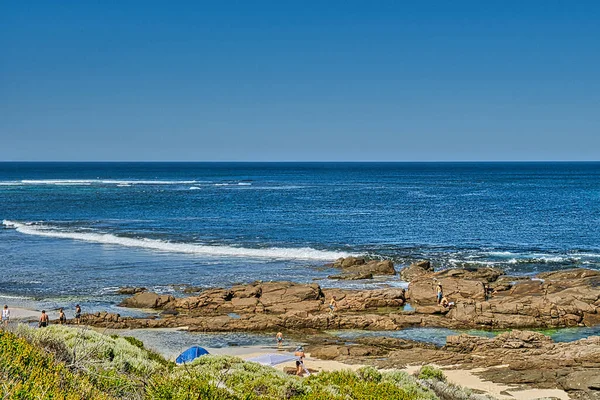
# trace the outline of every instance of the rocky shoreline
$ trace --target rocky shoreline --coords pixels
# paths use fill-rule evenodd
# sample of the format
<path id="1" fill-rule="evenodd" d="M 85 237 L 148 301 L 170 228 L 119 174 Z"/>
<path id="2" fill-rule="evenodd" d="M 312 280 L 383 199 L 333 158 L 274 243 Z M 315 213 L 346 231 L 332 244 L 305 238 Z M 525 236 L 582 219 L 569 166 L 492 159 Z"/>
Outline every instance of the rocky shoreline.
<path id="1" fill-rule="evenodd" d="M 84 315 L 86 325 L 118 329 L 131 328 L 165 328 L 186 327 L 191 331 L 214 332 L 249 331 L 358 329 L 373 330 L 395 330 L 418 326 L 463 329 L 498 329 L 555 328 L 581 326 L 594 326 L 600 324 L 600 271 L 576 269 L 538 274 L 534 277 L 512 277 L 495 268 L 452 269 L 435 272 L 428 261 L 413 264 L 400 272 L 403 278 L 409 280 L 408 290 L 393 288 L 363 290 L 325 289 L 315 283 L 303 284 L 288 282 L 257 282 L 225 288 L 205 290 L 190 296 L 178 298 L 134 289 L 135 294 L 122 302 L 120 306 L 156 310 L 159 315 L 146 318 L 132 318 L 106 312 Z M 336 263 L 342 270 L 342 276 L 352 279 L 356 275 L 389 274 L 395 271 L 390 261 L 365 262 L 362 258 L 341 259 Z M 450 309 L 438 305 L 436 299 L 436 287 L 439 283 L 443 286 L 444 295 L 455 304 Z M 329 313 L 328 301 L 335 296 L 338 305 L 334 314 Z"/>
<path id="2" fill-rule="evenodd" d="M 122 302 L 120 306 L 153 310 L 156 314 L 145 318 L 122 317 L 118 314 L 103 312 L 83 315 L 85 325 L 114 329 L 163 328 L 184 328 L 191 332 L 267 332 L 286 331 L 294 335 L 305 335 L 312 356 L 320 359 L 373 365 L 382 368 L 399 368 L 411 364 L 433 363 L 477 370 L 483 379 L 505 384 L 564 389 L 573 398 L 600 399 L 600 336 L 568 343 L 556 343 L 540 333 L 515 330 L 501 334 L 492 339 L 466 335 L 448 336 L 444 347 L 408 340 L 380 337 L 363 337 L 348 343 L 320 333 L 327 330 L 359 329 L 364 330 L 398 330 L 411 327 L 436 327 L 456 329 L 507 329 L 588 327 L 600 324 L 600 271 L 577 269 L 542 273 L 532 277 L 513 277 L 496 268 L 467 268 L 436 271 L 427 260 L 403 268 L 399 273 L 409 284 L 407 289 L 389 288 L 364 290 L 326 289 L 316 283 L 304 284 L 289 282 L 259 282 L 205 290 L 184 290 L 189 296 L 179 298 L 148 292 L 143 288 L 122 288 L 122 294 L 133 294 Z M 351 257 L 338 260 L 332 265 L 342 271 L 331 279 L 370 279 L 374 276 L 397 274 L 391 261 L 371 261 Z M 437 304 L 436 289 L 438 284 L 442 284 L 444 295 L 455 304 L 448 309 Z M 335 312 L 330 314 L 329 302 L 335 296 L 337 304 Z"/>
<path id="3" fill-rule="evenodd" d="M 584 399 L 600 399 L 600 337 L 596 336 L 568 343 L 556 343 L 542 333 L 514 330 L 491 338 L 466 335 L 448 336 L 446 345 L 442 347 L 408 340 L 382 337 L 366 337 L 358 339 L 352 344 L 316 337 L 307 349 L 313 357 L 326 360 L 373 365 L 380 368 L 402 368 L 406 366 L 426 362 L 452 368 L 474 370 L 476 374 L 485 380 L 522 387 L 533 387 L 542 389 L 555 388 L 565 390 L 571 398 Z"/>

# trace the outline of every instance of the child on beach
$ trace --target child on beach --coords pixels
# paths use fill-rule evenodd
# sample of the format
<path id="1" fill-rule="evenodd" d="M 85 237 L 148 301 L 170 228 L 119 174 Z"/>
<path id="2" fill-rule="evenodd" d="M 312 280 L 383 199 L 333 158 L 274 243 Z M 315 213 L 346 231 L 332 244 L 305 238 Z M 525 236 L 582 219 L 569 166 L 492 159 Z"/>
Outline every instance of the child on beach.
<path id="1" fill-rule="evenodd" d="M 4 305 L 4 307 L 2 311 L 2 317 L 1 315 L 2 322 L 4 327 L 7 327 L 10 317 L 10 312 L 7 305 Z"/>
<path id="2" fill-rule="evenodd" d="M 283 334 L 280 332 L 279 331 L 276 335 L 276 339 L 278 347 L 279 348 L 281 348 L 283 343 Z"/>

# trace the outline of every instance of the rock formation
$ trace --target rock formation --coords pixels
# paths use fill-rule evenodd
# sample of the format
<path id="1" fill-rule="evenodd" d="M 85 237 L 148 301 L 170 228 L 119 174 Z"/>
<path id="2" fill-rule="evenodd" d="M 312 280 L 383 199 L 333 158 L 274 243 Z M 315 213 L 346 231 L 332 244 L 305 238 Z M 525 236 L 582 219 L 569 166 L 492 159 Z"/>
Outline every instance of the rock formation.
<path id="1" fill-rule="evenodd" d="M 501 271 L 490 268 L 444 271 L 419 275 L 410 283 L 408 291 L 396 288 L 361 290 L 323 289 L 317 284 L 301 284 L 289 282 L 257 282 L 225 289 L 209 289 L 192 296 L 179 298 L 151 293 L 138 293 L 122 302 L 124 307 L 153 308 L 163 311 L 159 318 L 135 319 L 131 318 L 107 319 L 106 315 L 89 315 L 89 324 L 116 327 L 167 327 L 188 326 L 191 330 L 208 331 L 234 331 L 286 329 L 351 329 L 394 330 L 414 326 L 457 328 L 512 328 L 594 326 L 600 322 L 600 272 L 582 269 L 543 274 L 536 278 L 514 279 L 501 275 Z M 444 294 L 456 304 L 450 308 L 441 307 L 435 303 L 435 284 L 442 283 Z M 334 295 L 338 301 L 335 315 L 329 315 L 328 302 Z M 495 290 L 488 296 L 484 291 L 484 284 Z M 405 300 L 414 307 L 409 311 L 404 311 Z"/>
<path id="2" fill-rule="evenodd" d="M 510 331 L 491 338 L 466 335 L 448 336 L 446 346 L 438 348 L 432 345 L 400 339 L 377 337 L 366 337 L 356 340 L 354 344 L 328 343 L 317 343 L 305 347 L 312 357 L 349 362 L 371 364 L 384 368 L 400 368 L 409 364 L 432 363 L 466 369 L 481 368 L 478 373 L 485 379 L 500 383 L 515 385 L 525 384 L 541 388 L 558 388 L 567 391 L 573 398 L 588 399 L 600 399 L 600 337 L 597 336 L 568 343 L 556 343 L 541 333 L 525 331 Z"/>
<path id="3" fill-rule="evenodd" d="M 341 269 L 343 273 L 339 275 L 334 275 L 330 276 L 330 279 L 370 279 L 369 276 L 384 275 L 395 275 L 396 273 L 392 260 L 385 260 L 381 261 L 375 260 L 367 261 L 363 258 L 351 257 L 340 258 L 333 263 L 333 267 Z"/>

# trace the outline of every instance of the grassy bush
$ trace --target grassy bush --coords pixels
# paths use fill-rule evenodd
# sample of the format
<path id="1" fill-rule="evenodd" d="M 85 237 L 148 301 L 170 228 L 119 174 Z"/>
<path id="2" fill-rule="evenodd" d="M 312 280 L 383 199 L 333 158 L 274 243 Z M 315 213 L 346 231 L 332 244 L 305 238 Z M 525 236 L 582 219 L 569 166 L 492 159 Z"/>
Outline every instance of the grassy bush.
<path id="1" fill-rule="evenodd" d="M 445 382 L 446 378 L 441 370 L 430 365 L 426 365 L 422 367 L 417 373 L 418 379 L 429 380 L 433 380 Z"/>
<path id="2" fill-rule="evenodd" d="M 153 360 L 148 352 L 131 344 L 125 339 L 120 337 L 114 338 L 89 329 L 77 329 L 62 325 L 55 325 L 42 329 L 36 329 L 21 324 L 16 330 L 16 334 L 26 339 L 32 344 L 52 353 L 57 359 L 69 365 L 71 370 L 87 375 L 92 384 L 99 390 L 119 398 L 137 398 L 143 395 L 145 383 L 153 374 L 163 370 L 163 364 Z"/>
<path id="3" fill-rule="evenodd" d="M 0 392 L 5 399 L 109 399 L 109 396 L 96 389 L 85 375 L 72 373 L 64 363 L 57 361 L 52 354 L 48 354 L 44 350 L 9 332 L 0 331 Z"/>

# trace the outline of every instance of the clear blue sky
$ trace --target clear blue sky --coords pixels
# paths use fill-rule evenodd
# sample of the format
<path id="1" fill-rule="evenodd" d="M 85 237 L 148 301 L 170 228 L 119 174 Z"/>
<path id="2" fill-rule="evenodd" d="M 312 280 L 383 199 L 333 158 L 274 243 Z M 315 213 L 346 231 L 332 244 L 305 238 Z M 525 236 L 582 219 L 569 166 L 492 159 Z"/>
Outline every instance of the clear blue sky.
<path id="1" fill-rule="evenodd" d="M 349 160 L 410 161 L 447 160 L 600 160 L 600 1 L 281 1 L 41 1 L 4 1 L 0 7 L 0 160 L 127 160 L 246 161 Z"/>

